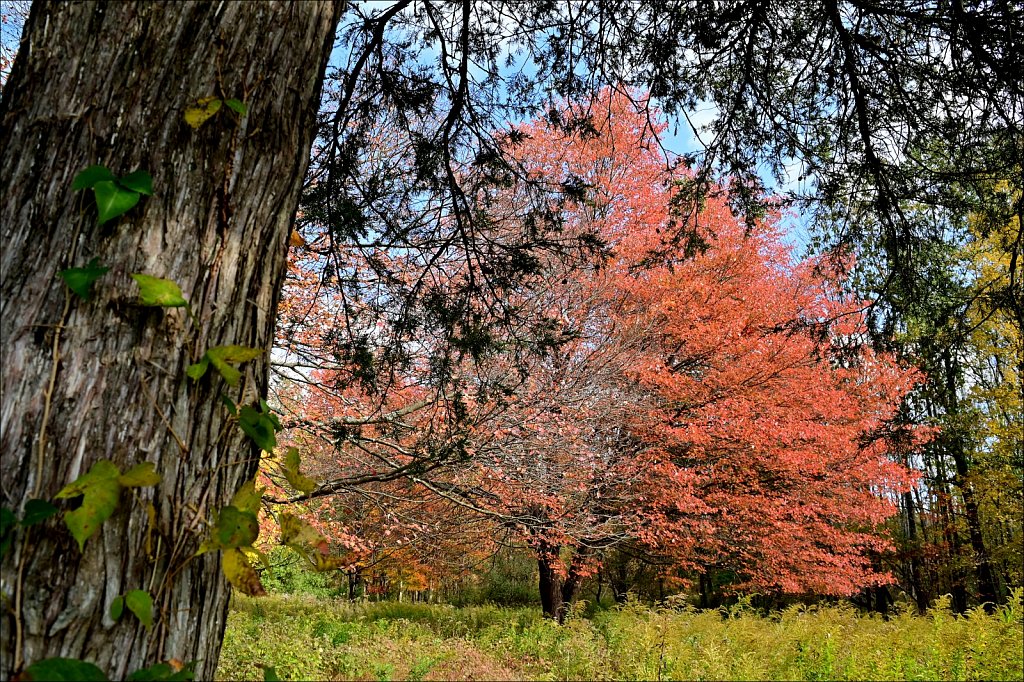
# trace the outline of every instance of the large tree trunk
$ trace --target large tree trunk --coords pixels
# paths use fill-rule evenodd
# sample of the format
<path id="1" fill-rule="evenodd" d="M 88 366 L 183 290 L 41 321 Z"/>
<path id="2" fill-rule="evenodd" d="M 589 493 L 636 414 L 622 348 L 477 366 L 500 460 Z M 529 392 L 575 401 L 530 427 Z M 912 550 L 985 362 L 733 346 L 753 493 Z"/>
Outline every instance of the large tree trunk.
<path id="1" fill-rule="evenodd" d="M 543 615 L 548 618 L 558 619 L 562 610 L 562 595 L 561 582 L 550 561 L 541 556 L 538 558 L 539 580 L 539 588 Z"/>
<path id="2" fill-rule="evenodd" d="M 204 525 L 255 470 L 259 453 L 231 420 L 219 397 L 249 402 L 267 391 L 268 356 L 244 366 L 243 381 L 234 389 L 213 375 L 194 385 L 185 380 L 185 368 L 211 346 L 234 344 L 270 350 L 289 233 L 313 138 L 322 79 L 341 2 L 251 3 L 227 2 L 54 4 L 36 1 L 26 26 L 26 35 L 0 106 L 2 229 L 0 311 L 3 357 L 0 450 L 3 457 L 2 505 L 18 512 L 30 497 L 50 498 L 99 460 L 108 458 L 123 470 L 147 460 L 164 476 L 159 486 L 122 493 L 117 511 L 80 550 L 58 517 L 18 535 L 2 564 L 3 624 L 0 679 L 39 659 L 58 656 L 91 660 L 116 679 L 141 666 L 165 659 L 197 660 L 200 680 L 214 677 L 230 593 L 216 551 L 189 561 L 205 533 Z M 97 227 L 92 191 L 72 192 L 75 174 L 93 164 L 104 164 L 118 176 L 142 168 L 152 174 L 155 193 L 119 219 Z M 198 318 L 197 329 L 182 309 L 142 308 L 130 273 L 144 273 L 177 281 Z M 158 619 L 150 632 L 127 614 L 116 623 L 107 614 L 112 599 L 134 588 L 153 592 Z M 110 268 L 87 303 L 68 292 L 56 272 L 94 259 Z M 225 108 L 196 131 L 183 122 L 183 111 L 204 95 L 245 100 L 249 114 L 241 118 Z M 156 528 L 148 529 L 146 502 L 155 508 Z"/>

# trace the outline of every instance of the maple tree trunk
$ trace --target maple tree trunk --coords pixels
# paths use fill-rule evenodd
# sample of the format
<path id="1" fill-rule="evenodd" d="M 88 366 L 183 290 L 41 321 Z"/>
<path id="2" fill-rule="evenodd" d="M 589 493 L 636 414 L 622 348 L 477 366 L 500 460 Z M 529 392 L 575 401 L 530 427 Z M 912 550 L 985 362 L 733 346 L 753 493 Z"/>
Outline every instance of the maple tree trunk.
<path id="1" fill-rule="evenodd" d="M 562 591 L 559 577 L 545 558 L 541 557 L 538 559 L 539 579 L 539 587 L 543 616 L 557 620 L 562 609 Z"/>
<path id="2" fill-rule="evenodd" d="M 342 3 L 35 3 L 25 28 L 25 38 L 0 104 L 0 196 L 3 200 L 0 318 L 3 356 L 0 448 L 3 458 L 2 504 L 19 514 L 27 498 L 49 498 L 105 458 L 124 470 L 143 461 L 154 462 L 161 484 L 122 493 L 117 510 L 80 549 L 58 516 L 19 534 L 1 563 L 3 604 L 0 679 L 39 659 L 56 656 L 89 659 L 115 680 L 142 666 L 166 659 L 197 660 L 197 679 L 213 679 L 230 595 L 215 551 L 189 561 L 205 533 L 204 524 L 256 470 L 258 449 L 242 435 L 221 403 L 221 394 L 246 403 L 266 393 L 268 356 L 242 366 L 244 377 L 236 389 L 212 375 L 195 385 L 185 380 L 185 368 L 211 346 L 234 344 L 270 350 L 289 234 L 313 138 L 322 79 Z M 120 176 L 141 168 L 152 174 L 154 193 L 120 218 L 98 227 L 92 191 L 71 191 L 74 175 L 96 163 Z M 194 328 L 183 308 L 140 308 L 133 272 L 177 281 L 199 320 Z M 107 613 L 113 598 L 132 589 L 150 590 L 156 602 L 156 625 L 147 631 L 127 612 L 116 624 Z M 86 302 L 69 293 L 56 272 L 94 259 L 110 268 Z M 196 131 L 183 122 L 184 110 L 206 95 L 243 100 L 248 114 L 241 117 L 225 107 Z M 146 503 L 153 504 L 154 526 L 147 521 Z"/>
<path id="3" fill-rule="evenodd" d="M 588 555 L 586 551 L 577 550 L 572 559 L 568 572 L 564 581 L 561 586 L 561 603 L 558 615 L 558 622 L 563 624 L 570 608 L 575 601 L 583 580 L 583 565 Z"/>

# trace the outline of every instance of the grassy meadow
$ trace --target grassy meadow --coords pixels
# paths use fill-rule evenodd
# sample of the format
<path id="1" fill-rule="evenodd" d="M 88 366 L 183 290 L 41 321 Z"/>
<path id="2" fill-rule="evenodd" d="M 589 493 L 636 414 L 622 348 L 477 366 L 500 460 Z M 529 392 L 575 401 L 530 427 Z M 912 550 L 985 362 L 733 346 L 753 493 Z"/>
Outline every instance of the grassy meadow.
<path id="1" fill-rule="evenodd" d="M 924 617 L 904 610 L 887 619 L 865 615 L 850 606 L 794 607 L 765 616 L 741 607 L 727 611 L 657 608 L 635 605 L 598 611 L 588 618 L 575 613 L 563 627 L 542 618 L 537 608 L 513 608 L 483 605 L 462 607 L 389 602 L 365 603 L 282 595 L 253 599 L 236 596 L 228 623 L 217 679 L 263 679 L 262 665 L 272 666 L 281 679 L 382 680 L 586 680 L 609 679 L 638 680 L 793 680 L 869 679 L 882 680 L 1024 680 L 1024 610 L 1020 593 L 990 616 L 979 609 L 958 618 L 941 602 Z"/>

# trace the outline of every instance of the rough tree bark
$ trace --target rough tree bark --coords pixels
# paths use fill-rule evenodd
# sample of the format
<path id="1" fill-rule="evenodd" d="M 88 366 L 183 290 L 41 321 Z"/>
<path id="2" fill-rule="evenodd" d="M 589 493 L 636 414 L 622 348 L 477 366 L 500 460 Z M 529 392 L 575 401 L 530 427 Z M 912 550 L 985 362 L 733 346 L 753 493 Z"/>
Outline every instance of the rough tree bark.
<path id="1" fill-rule="evenodd" d="M 542 611 L 545 617 L 557 620 L 560 624 L 564 622 L 570 608 L 574 602 L 583 580 L 583 564 L 587 554 L 584 550 L 577 550 L 563 579 L 554 567 L 562 548 L 541 539 L 532 543 L 538 562 L 538 586 L 541 599 Z"/>
<path id="2" fill-rule="evenodd" d="M 110 459 L 123 470 L 147 460 L 164 476 L 159 486 L 122 494 L 117 511 L 80 550 L 57 516 L 19 536 L 2 562 L 3 609 L 0 680 L 29 663 L 52 656 L 83 658 L 97 664 L 116 680 L 138 667 L 166 659 L 198 660 L 197 678 L 212 679 L 220 649 L 229 593 L 216 551 L 189 561 L 204 533 L 204 524 L 254 472 L 259 453 L 230 420 L 220 395 L 247 402 L 266 392 L 268 356 L 244 366 L 245 376 L 237 389 L 212 376 L 195 385 L 185 380 L 185 368 L 210 346 L 236 344 L 270 350 L 290 231 L 313 137 L 323 75 L 343 3 L 34 3 L 23 44 L 0 104 L 2 252 L 0 277 L 2 505 L 19 512 L 28 498 L 50 498 L 99 460 Z M 155 193 L 119 219 L 98 227 L 91 191 L 72 192 L 75 174 L 93 164 L 104 164 L 118 176 L 142 168 L 152 174 Z M 183 309 L 141 308 L 131 273 L 144 273 L 177 281 L 199 320 L 195 328 Z M 107 610 L 114 597 L 136 588 L 153 592 L 158 620 L 149 632 L 132 616 L 113 623 Z M 110 268 L 87 303 L 69 293 L 56 272 L 93 259 Z M 225 108 L 196 131 L 183 122 L 183 111 L 203 96 L 244 99 L 249 115 L 240 118 Z M 156 526 L 149 529 L 145 504 L 155 506 Z"/>

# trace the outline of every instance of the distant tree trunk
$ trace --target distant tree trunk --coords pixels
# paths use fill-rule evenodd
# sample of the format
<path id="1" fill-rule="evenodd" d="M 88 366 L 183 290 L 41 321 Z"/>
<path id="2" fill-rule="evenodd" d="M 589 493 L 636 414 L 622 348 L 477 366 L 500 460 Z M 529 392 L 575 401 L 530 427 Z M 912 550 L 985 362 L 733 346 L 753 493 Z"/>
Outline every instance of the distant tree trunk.
<path id="1" fill-rule="evenodd" d="M 917 531 L 917 524 L 915 512 L 915 501 L 913 495 L 910 491 L 905 491 L 902 496 L 907 525 L 907 538 L 910 549 L 909 555 L 911 587 L 911 592 L 915 600 L 919 612 L 923 614 L 929 606 L 930 598 L 922 577 L 920 553 L 921 549 Z"/>
<path id="2" fill-rule="evenodd" d="M 709 597 L 710 585 L 710 577 L 707 569 L 702 569 L 699 574 L 698 579 L 699 603 L 699 607 L 702 609 L 707 609 L 710 605 Z"/>
<path id="3" fill-rule="evenodd" d="M 0 679 L 8 679 L 27 663 L 54 656 L 82 658 L 96 663 L 114 680 L 137 668 L 170 658 L 198 662 L 197 679 L 214 678 L 230 594 L 215 551 L 189 561 L 205 533 L 204 525 L 256 469 L 259 452 L 230 420 L 220 396 L 246 403 L 267 393 L 268 355 L 244 366 L 241 386 L 231 389 L 216 375 L 191 385 L 184 370 L 209 347 L 232 344 L 270 350 L 289 237 L 313 137 L 322 79 L 342 2 L 48 3 L 34 2 L 21 49 L 0 102 L 2 229 L 0 275 L 2 504 L 19 512 L 29 498 L 49 498 L 105 458 L 124 470 L 143 461 L 153 462 L 164 480 L 156 487 L 122 494 L 119 508 L 80 549 L 57 517 L 19 537 L 1 563 L 3 603 Z M 120 218 L 98 227 L 92 192 L 70 189 L 77 172 L 100 163 L 119 176 L 142 168 L 152 174 L 154 193 Z M 200 322 L 195 329 L 183 309 L 140 308 L 132 272 L 172 279 L 179 284 Z M 156 600 L 156 624 L 149 632 L 128 614 L 115 624 L 107 613 L 114 597 L 133 589 L 149 589 Z M 93 257 L 109 269 L 87 302 L 68 292 L 56 272 L 87 264 Z M 225 107 L 196 131 L 184 123 L 183 112 L 200 97 L 243 99 L 249 112 L 242 118 Z M 155 510 L 155 525 L 149 528 L 144 504 Z"/>
<path id="4" fill-rule="evenodd" d="M 562 609 L 562 592 L 559 578 L 552 566 L 550 561 L 541 556 L 538 558 L 539 580 L 539 586 L 543 615 L 549 618 L 558 619 Z"/>
<path id="5" fill-rule="evenodd" d="M 961 492 L 970 545 L 974 555 L 973 560 L 978 587 L 978 598 L 988 612 L 992 610 L 998 597 L 992 564 L 984 540 L 979 508 L 972 484 L 968 477 L 970 466 L 968 459 L 967 445 L 962 434 L 954 431 L 945 440 L 956 470 L 955 483 Z M 943 365 L 945 373 L 947 408 L 950 413 L 955 415 L 960 412 L 959 399 L 957 393 L 957 363 L 948 347 L 943 354 Z"/>

